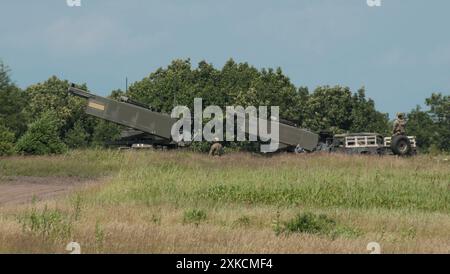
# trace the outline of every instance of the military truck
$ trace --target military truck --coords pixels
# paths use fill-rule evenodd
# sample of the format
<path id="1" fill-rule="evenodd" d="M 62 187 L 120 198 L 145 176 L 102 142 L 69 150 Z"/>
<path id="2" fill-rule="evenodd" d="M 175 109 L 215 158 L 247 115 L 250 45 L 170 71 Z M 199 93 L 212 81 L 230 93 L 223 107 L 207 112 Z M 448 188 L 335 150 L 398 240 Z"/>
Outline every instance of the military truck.
<path id="1" fill-rule="evenodd" d="M 138 102 L 133 101 L 126 97 L 122 97 L 120 101 L 92 94 L 73 86 L 68 89 L 69 93 L 88 100 L 85 110 L 87 114 L 127 127 L 128 129 L 122 133 L 122 139 L 115 144 L 139 147 L 153 146 L 160 147 L 176 147 L 185 146 L 186 144 L 182 142 L 175 142 L 172 138 L 171 130 L 173 125 L 178 121 L 167 114 L 155 111 L 144 105 Z M 279 140 L 275 140 L 280 144 L 280 150 L 290 147 L 300 146 L 306 151 L 311 152 L 315 150 L 318 143 L 319 136 L 315 133 L 286 123 L 279 122 Z M 244 130 L 248 134 L 248 123 Z M 267 128 L 271 128 L 269 124 Z"/>
<path id="2" fill-rule="evenodd" d="M 172 139 L 171 128 L 178 121 L 167 114 L 156 111 L 127 97 L 123 97 L 119 101 L 89 93 L 83 90 L 76 88 L 72 85 L 68 90 L 69 93 L 87 100 L 85 111 L 87 114 L 127 127 L 122 133 L 122 138 L 118 141 L 111 142 L 110 144 L 128 148 L 147 148 L 151 147 L 170 148 L 182 147 L 189 144 L 182 142 L 176 142 Z M 314 133 L 306 129 L 299 128 L 293 124 L 280 119 L 279 124 L 279 141 L 279 151 L 291 151 L 296 153 L 325 152 L 340 152 L 352 154 L 375 154 L 379 155 L 390 154 L 402 156 L 412 155 L 416 153 L 416 142 L 415 137 L 400 136 L 384 137 L 376 133 L 365 133 L 333 135 L 327 132 Z M 249 127 L 245 127 L 244 131 L 246 131 Z"/>

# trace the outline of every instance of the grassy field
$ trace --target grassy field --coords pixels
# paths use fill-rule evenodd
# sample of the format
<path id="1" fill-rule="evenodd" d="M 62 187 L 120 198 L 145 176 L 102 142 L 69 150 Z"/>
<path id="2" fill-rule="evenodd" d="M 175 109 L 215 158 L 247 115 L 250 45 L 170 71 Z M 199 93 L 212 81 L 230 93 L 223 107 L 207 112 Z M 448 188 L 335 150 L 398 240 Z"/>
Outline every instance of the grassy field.
<path id="1" fill-rule="evenodd" d="M 83 253 L 343 253 L 367 253 L 367 243 L 375 241 L 381 244 L 383 253 L 450 253 L 450 162 L 438 157 L 424 156 L 408 158 L 332 155 L 298 155 L 283 154 L 267 157 L 249 154 L 229 154 L 217 159 L 186 151 L 156 152 L 90 150 L 71 152 L 65 156 L 42 157 L 13 157 L 0 159 L 0 178 L 23 177 L 73 177 L 98 180 L 98 184 L 81 188 L 69 195 L 52 200 L 36 201 L 30 204 L 0 206 L 0 253 L 64 253 L 66 244 L 72 241 L 80 242 Z"/>

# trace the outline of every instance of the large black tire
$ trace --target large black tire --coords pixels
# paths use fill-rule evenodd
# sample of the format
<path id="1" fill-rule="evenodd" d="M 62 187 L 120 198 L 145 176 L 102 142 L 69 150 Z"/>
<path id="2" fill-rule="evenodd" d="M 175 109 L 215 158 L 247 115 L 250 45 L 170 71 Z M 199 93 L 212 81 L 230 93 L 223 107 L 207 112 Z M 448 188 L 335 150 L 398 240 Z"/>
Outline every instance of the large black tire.
<path id="1" fill-rule="evenodd" d="M 412 149 L 410 141 L 408 137 L 406 136 L 401 135 L 399 136 L 393 136 L 391 142 L 391 147 L 392 151 L 395 155 L 402 156 L 407 156 L 411 155 L 412 151 Z"/>

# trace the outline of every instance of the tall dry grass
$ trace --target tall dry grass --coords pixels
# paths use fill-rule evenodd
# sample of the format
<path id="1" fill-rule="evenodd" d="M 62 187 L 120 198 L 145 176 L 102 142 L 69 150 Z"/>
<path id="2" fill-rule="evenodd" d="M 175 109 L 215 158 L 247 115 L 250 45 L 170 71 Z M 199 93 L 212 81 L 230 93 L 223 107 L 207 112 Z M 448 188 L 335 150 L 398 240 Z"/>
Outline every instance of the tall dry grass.
<path id="1" fill-rule="evenodd" d="M 248 154 L 230 154 L 218 159 L 185 151 L 151 152 L 84 151 L 56 157 L 24 158 L 7 158 L 0 161 L 0 171 L 8 176 L 83 176 L 92 177 L 111 176 L 108 182 L 55 201 L 45 201 L 30 205 L 0 208 L 0 252 L 64 252 L 65 243 L 79 241 L 84 252 L 95 253 L 356 253 L 367 253 L 367 242 L 378 241 L 386 253 L 450 253 L 450 163 L 428 156 L 408 158 L 332 155 L 298 155 L 283 154 L 270 157 Z M 335 234 L 292 233 L 276 233 L 276 227 L 292 220 L 300 213 L 324 214 L 336 223 Z M 49 231 L 38 225 L 33 226 L 30 216 L 34 216 L 34 222 L 52 222 L 54 229 Z"/>

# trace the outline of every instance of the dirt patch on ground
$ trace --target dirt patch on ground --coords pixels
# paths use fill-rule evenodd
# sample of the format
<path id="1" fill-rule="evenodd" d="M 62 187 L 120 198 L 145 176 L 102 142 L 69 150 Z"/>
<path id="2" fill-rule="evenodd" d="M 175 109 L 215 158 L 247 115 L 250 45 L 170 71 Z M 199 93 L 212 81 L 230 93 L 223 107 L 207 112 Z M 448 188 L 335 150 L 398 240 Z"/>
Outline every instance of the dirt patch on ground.
<path id="1" fill-rule="evenodd" d="M 76 189 L 97 183 L 98 181 L 90 179 L 86 179 L 73 177 L 39 177 L 17 176 L 12 177 L 6 177 L 0 178 L 0 207 L 5 205 L 29 203 L 34 200 L 38 201 L 47 199 L 66 194 Z"/>

